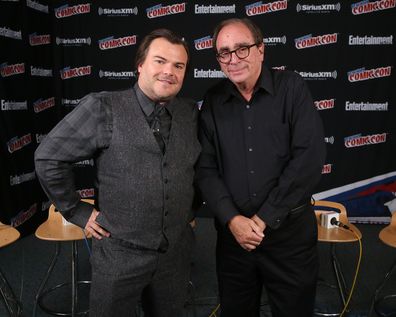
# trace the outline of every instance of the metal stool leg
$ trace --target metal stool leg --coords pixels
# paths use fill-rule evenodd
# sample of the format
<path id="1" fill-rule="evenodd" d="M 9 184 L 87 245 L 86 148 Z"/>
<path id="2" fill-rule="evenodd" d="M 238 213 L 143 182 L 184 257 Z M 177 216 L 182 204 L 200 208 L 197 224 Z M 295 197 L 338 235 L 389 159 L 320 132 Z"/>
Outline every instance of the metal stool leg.
<path id="1" fill-rule="evenodd" d="M 332 261 L 333 267 L 337 282 L 340 295 L 343 304 L 345 305 L 346 301 L 347 288 L 346 285 L 345 279 L 343 273 L 341 269 L 341 266 L 336 255 L 335 245 L 333 242 L 331 248 L 332 257 Z"/>
<path id="2" fill-rule="evenodd" d="M 35 297 L 35 300 L 33 310 L 33 317 L 36 317 L 36 314 L 38 302 L 44 288 L 47 282 L 49 277 L 52 272 L 57 260 L 59 254 L 60 246 L 60 242 L 58 242 L 57 241 L 54 255 L 50 265 L 47 270 L 47 272 L 42 282 L 39 287 L 39 289 Z"/>
<path id="3" fill-rule="evenodd" d="M 342 269 L 341 265 L 338 260 L 336 253 L 336 247 L 335 243 L 331 243 L 331 250 L 330 248 L 331 256 L 331 260 L 334 273 L 337 282 L 337 286 L 342 303 L 345 305 L 346 301 L 347 288 L 344 275 L 342 271 Z M 341 310 L 340 312 L 329 313 L 321 312 L 316 311 L 314 314 L 316 316 L 325 316 L 329 317 L 331 316 L 333 317 L 338 316 L 341 314 Z"/>
<path id="4" fill-rule="evenodd" d="M 383 298 L 379 299 L 378 300 L 378 295 L 392 275 L 396 269 L 396 261 L 395 261 L 390 268 L 386 273 L 384 278 L 380 285 L 379 285 L 375 291 L 374 296 L 372 300 L 368 316 L 370 316 L 373 310 L 374 309 L 379 316 L 382 316 L 377 307 L 380 302 L 385 299 L 395 297 L 396 295 L 392 295 L 384 296 Z M 395 315 L 396 313 L 396 307 L 395 309 Z"/>
<path id="5" fill-rule="evenodd" d="M 17 317 L 21 316 L 22 308 L 18 300 L 15 296 L 12 290 L 4 276 L 2 272 L 0 270 L 0 292 L 4 300 L 5 305 L 11 317 Z"/>
<path id="6" fill-rule="evenodd" d="M 91 281 L 78 281 L 78 257 L 77 240 L 73 240 L 71 248 L 72 252 L 71 257 L 71 282 L 63 283 L 46 290 L 44 288 L 50 275 L 52 272 L 59 254 L 60 242 L 57 243 L 55 254 L 51 264 L 43 281 L 40 286 L 38 293 L 37 293 L 33 311 L 33 317 L 37 316 L 36 315 L 37 305 L 44 311 L 49 314 L 59 316 L 69 316 L 74 317 L 78 315 L 84 315 L 88 314 L 88 310 L 84 311 L 77 311 L 78 297 L 78 288 L 79 284 L 89 284 Z M 49 293 L 53 291 L 67 285 L 71 285 L 71 310 L 66 312 L 54 311 L 44 306 L 42 302 L 43 297 Z"/>

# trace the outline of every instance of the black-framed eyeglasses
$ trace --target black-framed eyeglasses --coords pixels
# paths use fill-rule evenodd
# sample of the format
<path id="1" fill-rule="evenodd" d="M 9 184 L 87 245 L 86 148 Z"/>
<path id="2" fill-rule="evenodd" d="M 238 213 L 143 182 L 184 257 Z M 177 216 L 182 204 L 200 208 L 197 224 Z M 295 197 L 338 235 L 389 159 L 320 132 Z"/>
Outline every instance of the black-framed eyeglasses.
<path id="1" fill-rule="evenodd" d="M 232 53 L 236 53 L 234 54 L 240 59 L 244 59 L 248 57 L 250 53 L 250 49 L 251 47 L 259 45 L 258 43 L 254 43 L 254 44 L 244 46 L 240 46 L 240 47 L 234 50 L 230 51 L 224 51 L 216 54 L 216 57 L 219 62 L 224 63 L 228 63 L 231 61 L 232 57 Z"/>

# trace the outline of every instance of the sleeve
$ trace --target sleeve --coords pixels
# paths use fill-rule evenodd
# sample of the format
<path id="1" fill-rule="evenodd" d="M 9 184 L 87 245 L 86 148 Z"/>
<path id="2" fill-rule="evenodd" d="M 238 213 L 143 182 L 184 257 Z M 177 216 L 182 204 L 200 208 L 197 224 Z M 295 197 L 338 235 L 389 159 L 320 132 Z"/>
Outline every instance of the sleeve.
<path id="1" fill-rule="evenodd" d="M 270 192 L 267 199 L 260 208 L 258 212 L 258 216 L 265 221 L 268 226 L 274 229 L 278 228 L 291 210 L 296 207 L 311 196 L 320 179 L 323 166 L 325 160 L 326 152 L 322 122 L 318 112 L 314 106 L 313 101 L 307 86 L 303 79 L 297 76 L 292 84 L 293 102 L 289 122 L 291 134 L 290 159 L 279 178 L 278 184 Z"/>
<path id="2" fill-rule="evenodd" d="M 57 208 L 67 220 L 83 228 L 92 212 L 92 205 L 84 202 L 80 201 L 80 197 L 76 191 L 73 172 L 73 163 L 83 160 L 92 158 L 98 150 L 107 147 L 111 137 L 111 118 L 109 109 L 101 101 L 98 94 L 90 94 L 83 98 L 77 107 L 60 121 L 48 134 L 37 149 L 35 153 L 35 165 L 36 173 L 44 191 Z"/>
<path id="3" fill-rule="evenodd" d="M 224 182 L 222 179 L 220 150 L 217 141 L 215 123 L 212 113 L 210 101 L 207 97 L 202 106 L 199 122 L 199 132 L 198 134 L 202 149 L 200 157 L 198 161 L 196 173 L 196 182 L 202 194 L 203 199 L 208 205 L 210 209 L 219 221 L 224 227 L 234 216 L 239 215 L 238 210 L 234 203 Z"/>

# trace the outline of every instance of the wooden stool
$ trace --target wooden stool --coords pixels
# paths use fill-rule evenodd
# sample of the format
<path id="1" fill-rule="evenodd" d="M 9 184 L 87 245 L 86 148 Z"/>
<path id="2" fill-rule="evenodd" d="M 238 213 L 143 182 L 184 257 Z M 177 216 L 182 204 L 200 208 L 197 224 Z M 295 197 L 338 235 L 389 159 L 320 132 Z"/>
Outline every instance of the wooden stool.
<path id="1" fill-rule="evenodd" d="M 66 222 L 60 213 L 55 211 L 55 205 L 50 205 L 48 219 L 37 228 L 35 234 L 38 239 L 52 241 L 56 241 L 56 247 L 54 255 L 50 265 L 36 295 L 33 310 L 33 317 L 36 316 L 37 305 L 39 305 L 42 310 L 50 314 L 58 316 L 74 316 L 88 313 L 88 310 L 78 312 L 76 307 L 78 300 L 78 284 L 89 284 L 91 281 L 78 281 L 77 259 L 78 259 L 77 241 L 92 237 L 86 231 L 75 225 Z M 72 245 L 71 276 L 71 283 L 63 283 L 55 286 L 44 291 L 44 288 L 59 256 L 60 242 L 70 241 Z M 42 300 L 44 296 L 53 291 L 69 284 L 71 284 L 71 295 L 72 303 L 70 312 L 65 312 L 53 311 L 43 305 Z M 83 200 L 92 204 L 93 204 L 93 200 Z"/>
<path id="2" fill-rule="evenodd" d="M 392 275 L 396 268 L 396 260 L 385 275 L 384 279 L 378 288 L 376 289 L 373 302 L 374 302 L 374 308 L 377 314 L 382 317 L 396 317 L 396 294 L 392 294 L 388 295 L 378 298 L 378 294 Z M 396 248 L 396 211 L 394 211 L 391 219 L 391 223 L 380 231 L 379 236 L 380 240 L 385 244 L 391 247 Z M 385 305 L 388 304 L 389 306 Z"/>
<path id="3" fill-rule="evenodd" d="M 2 272 L 0 270 L 0 291 L 5 303 L 5 305 L 11 317 L 16 317 L 21 316 L 22 309 L 20 304 L 16 298 L 5 278 Z M 0 223 L 0 248 L 4 247 L 14 242 L 20 238 L 20 234 L 14 227 Z"/>
<path id="4" fill-rule="evenodd" d="M 355 242 L 361 239 L 362 235 L 359 229 L 348 221 L 346 210 L 342 204 L 329 201 L 315 201 L 314 204 L 315 213 L 317 218 L 318 226 L 318 241 L 331 243 L 331 257 L 332 265 L 336 279 L 339 293 L 343 304 L 346 304 L 347 287 L 341 266 L 336 255 L 336 243 L 346 243 Z M 339 217 L 339 221 L 346 225 L 356 233 L 357 237 L 350 231 L 340 227 L 330 228 L 326 228 L 320 225 L 320 215 L 329 210 L 320 210 L 322 207 L 329 208 L 338 210 L 340 214 Z M 336 313 L 315 312 L 315 315 L 326 316 L 339 316 L 342 312 Z"/>

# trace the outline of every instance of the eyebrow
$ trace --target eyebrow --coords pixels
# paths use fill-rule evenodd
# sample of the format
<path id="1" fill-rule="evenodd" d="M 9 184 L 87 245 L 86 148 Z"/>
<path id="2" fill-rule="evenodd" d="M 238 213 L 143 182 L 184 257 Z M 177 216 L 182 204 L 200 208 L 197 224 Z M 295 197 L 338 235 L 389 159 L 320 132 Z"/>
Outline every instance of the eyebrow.
<path id="1" fill-rule="evenodd" d="M 169 61 L 165 58 L 159 55 L 154 55 L 153 58 L 158 58 L 164 61 L 168 61 L 167 62 Z M 185 66 L 187 64 L 183 62 L 174 62 L 175 65 L 181 65 Z"/>
<path id="2" fill-rule="evenodd" d="M 237 49 L 243 46 L 247 46 L 252 44 L 251 43 L 245 42 L 239 42 L 234 45 L 234 48 Z M 233 50 L 231 49 L 230 48 L 226 46 L 227 47 L 221 47 L 219 50 L 219 52 L 225 51 L 229 51 Z"/>

